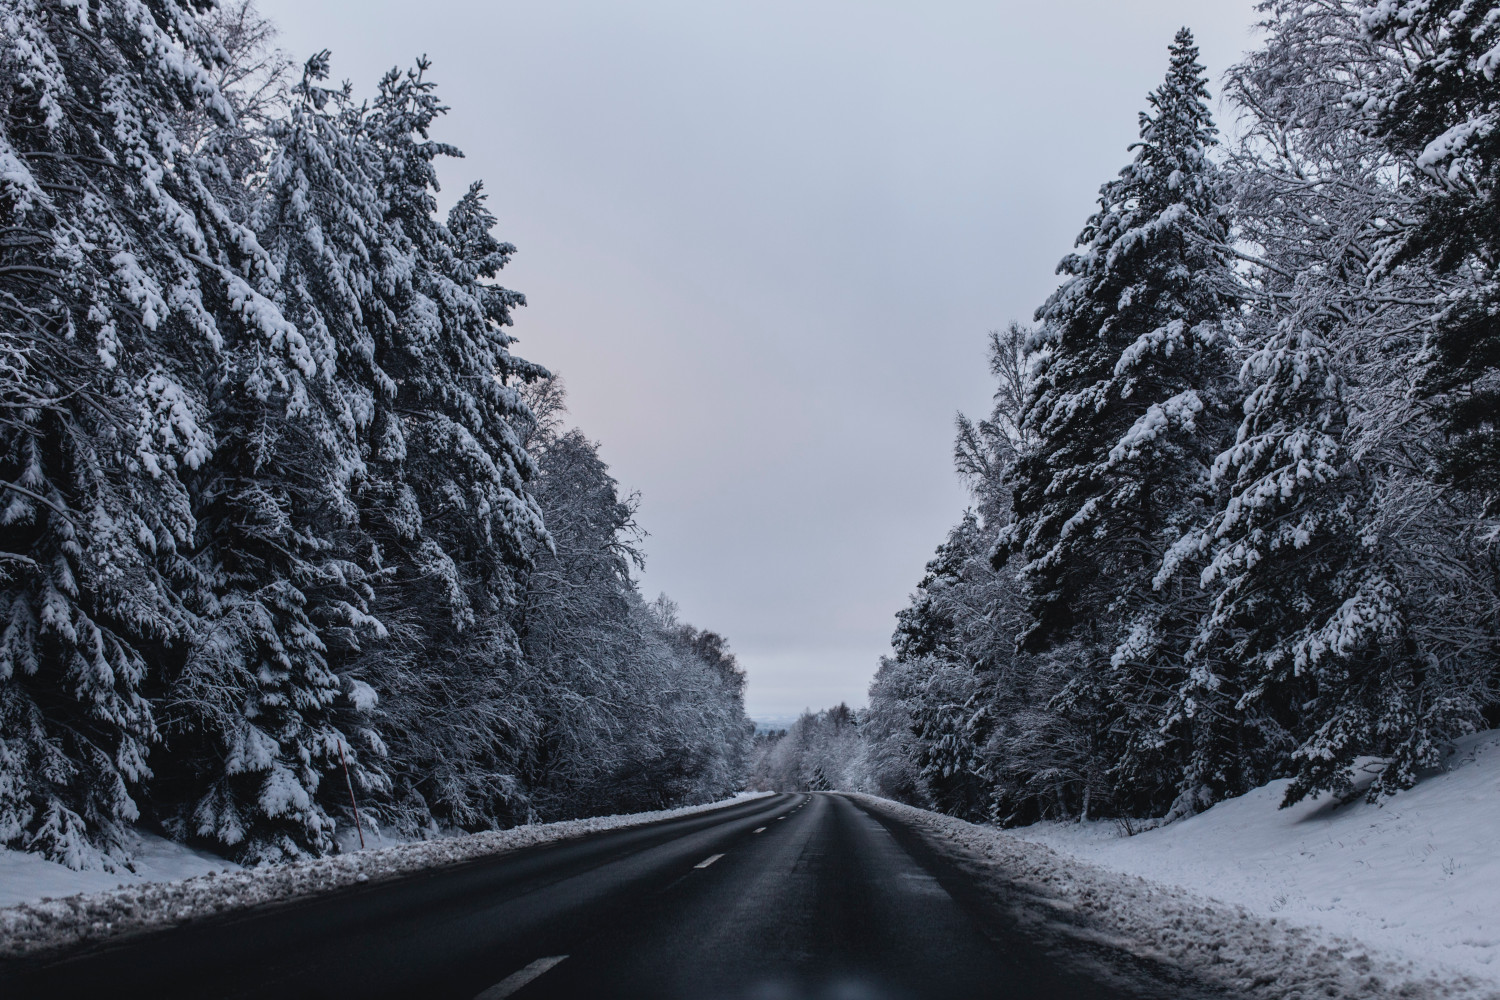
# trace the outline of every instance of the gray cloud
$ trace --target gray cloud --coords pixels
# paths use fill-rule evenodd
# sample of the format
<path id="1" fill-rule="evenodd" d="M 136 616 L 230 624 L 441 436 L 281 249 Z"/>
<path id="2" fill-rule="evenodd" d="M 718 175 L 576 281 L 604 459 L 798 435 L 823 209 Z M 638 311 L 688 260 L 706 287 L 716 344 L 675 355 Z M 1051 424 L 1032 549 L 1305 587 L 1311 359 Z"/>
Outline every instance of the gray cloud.
<path id="1" fill-rule="evenodd" d="M 332 47 L 335 71 L 367 94 L 382 70 L 426 52 L 451 113 L 438 134 L 469 154 L 443 171 L 451 190 L 484 178 L 504 236 L 521 249 L 506 282 L 529 296 L 517 323 L 521 353 L 565 374 L 575 421 L 602 442 L 619 480 L 643 492 L 649 556 L 644 586 L 672 594 L 689 620 L 727 634 L 748 670 L 751 714 L 779 714 L 863 696 L 898 610 L 966 499 L 949 462 L 953 412 L 987 408 L 984 331 L 1030 314 L 1057 282 L 1053 271 L 1091 208 L 1094 191 L 1125 162 L 1145 94 L 1160 80 L 1172 31 L 1192 26 L 1215 77 L 1250 45 L 1251 0 L 1078 0 L 1068 3 L 639 0 L 635 2 L 427 0 L 414 15 L 408 0 L 261 0 L 294 56 Z"/>

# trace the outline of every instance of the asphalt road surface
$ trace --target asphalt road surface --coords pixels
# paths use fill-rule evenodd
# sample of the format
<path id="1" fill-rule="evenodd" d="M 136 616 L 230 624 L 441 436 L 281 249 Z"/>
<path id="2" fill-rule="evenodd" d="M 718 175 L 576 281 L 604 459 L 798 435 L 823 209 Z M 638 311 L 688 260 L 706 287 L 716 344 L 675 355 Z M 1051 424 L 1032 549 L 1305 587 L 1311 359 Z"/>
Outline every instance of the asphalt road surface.
<path id="1" fill-rule="evenodd" d="M 1085 927 L 1070 926 L 1022 895 L 1010 899 L 975 885 L 952 860 L 910 828 L 840 795 L 778 795 L 669 821 L 529 849 L 231 917 L 217 918 L 38 963 L 0 967 L 0 995 L 10 1000 L 32 997 L 408 997 L 501 1000 L 656 998 L 761 1000 L 898 998 L 1058 1000 L 1211 996 L 1179 971 L 1119 949 Z"/>

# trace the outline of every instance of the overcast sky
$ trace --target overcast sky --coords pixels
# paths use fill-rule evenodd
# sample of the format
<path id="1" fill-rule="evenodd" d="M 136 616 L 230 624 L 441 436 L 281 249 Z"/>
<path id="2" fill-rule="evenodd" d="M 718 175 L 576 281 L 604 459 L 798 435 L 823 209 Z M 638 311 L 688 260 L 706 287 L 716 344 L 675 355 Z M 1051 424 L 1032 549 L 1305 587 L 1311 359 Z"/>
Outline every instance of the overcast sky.
<path id="1" fill-rule="evenodd" d="M 520 248 L 504 282 L 529 298 L 517 319 L 518 353 L 564 375 L 573 420 L 598 441 L 621 484 L 642 493 L 641 523 L 650 532 L 644 590 L 672 595 L 688 621 L 726 634 L 747 671 L 749 714 L 765 718 L 845 701 L 858 706 L 923 565 L 968 501 L 950 462 L 953 414 L 988 410 L 985 331 L 1030 316 L 1056 283 L 1054 270 L 1090 211 L 1097 187 L 1126 163 L 1145 95 L 1165 74 L 1167 45 L 1178 26 L 1192 27 L 1214 80 L 1252 44 L 1253 0 L 732 0 L 259 0 L 295 58 L 330 47 L 335 74 L 368 95 L 382 70 L 426 53 L 450 113 L 436 135 L 468 153 L 442 170 L 449 198 L 477 177 L 485 181 L 502 236 Z"/>

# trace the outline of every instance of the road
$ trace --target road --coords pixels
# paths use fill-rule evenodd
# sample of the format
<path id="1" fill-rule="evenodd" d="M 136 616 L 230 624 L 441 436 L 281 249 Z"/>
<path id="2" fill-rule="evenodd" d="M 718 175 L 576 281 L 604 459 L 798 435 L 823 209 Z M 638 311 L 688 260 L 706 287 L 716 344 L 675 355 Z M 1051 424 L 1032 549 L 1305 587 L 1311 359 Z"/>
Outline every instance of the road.
<path id="1" fill-rule="evenodd" d="M 900 998 L 1016 998 L 1020 1000 L 1192 997 L 1210 995 L 1178 973 L 1070 928 L 1023 898 L 1000 900 L 975 885 L 954 863 L 912 829 L 841 795 L 777 795 L 673 820 L 543 846 L 144 936 L 39 964 L 0 968 L 0 995 L 7 997 L 415 997 L 463 1000 L 612 998 L 896 1000 Z"/>

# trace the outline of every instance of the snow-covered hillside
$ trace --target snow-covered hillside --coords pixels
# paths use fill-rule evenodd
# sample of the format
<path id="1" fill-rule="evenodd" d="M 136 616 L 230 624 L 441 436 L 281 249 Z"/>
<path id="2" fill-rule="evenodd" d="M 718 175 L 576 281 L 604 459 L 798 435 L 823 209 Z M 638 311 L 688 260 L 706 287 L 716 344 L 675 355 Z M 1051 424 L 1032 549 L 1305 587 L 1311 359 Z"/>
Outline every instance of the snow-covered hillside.
<path id="1" fill-rule="evenodd" d="M 1500 733 L 1495 729 L 1458 742 L 1443 772 L 1428 777 L 1411 790 L 1374 804 L 1361 800 L 1341 806 L 1326 799 L 1279 809 L 1286 782 L 1276 781 L 1183 821 L 1131 836 L 1116 822 L 1044 823 L 1008 832 L 1100 866 L 1174 885 L 1263 914 L 1319 927 L 1413 959 L 1500 983 Z"/>

